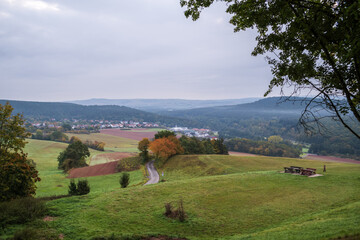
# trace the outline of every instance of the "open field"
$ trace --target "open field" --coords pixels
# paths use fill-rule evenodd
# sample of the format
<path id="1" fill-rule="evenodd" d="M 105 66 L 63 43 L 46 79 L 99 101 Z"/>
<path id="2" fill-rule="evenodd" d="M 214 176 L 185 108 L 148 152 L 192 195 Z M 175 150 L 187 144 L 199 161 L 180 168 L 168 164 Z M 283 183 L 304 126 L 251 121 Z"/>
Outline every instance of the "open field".
<path id="1" fill-rule="evenodd" d="M 76 196 L 49 201 L 50 215 L 56 219 L 43 224 L 38 228 L 51 228 L 64 235 L 65 239 L 89 239 L 96 237 L 148 235 L 164 235 L 185 237 L 189 239 L 270 239 L 330 239 L 348 235 L 360 234 L 360 164 L 329 162 L 315 160 L 252 156 L 204 155 L 173 156 L 158 172 L 164 172 L 164 182 L 158 184 L 143 186 L 143 170 L 131 172 L 132 186 L 123 190 L 118 186 L 119 174 L 94 177 L 88 177 L 91 187 L 90 195 Z M 28 145 L 29 153 L 38 164 L 41 174 L 59 174 L 63 178 L 43 178 L 47 181 L 38 190 L 38 195 L 43 196 L 66 193 L 69 180 L 57 170 L 48 170 L 53 162 L 37 155 L 44 151 L 48 158 L 64 148 L 67 144 L 33 140 Z M 175 207 L 179 199 L 183 199 L 185 211 L 188 217 L 183 223 L 164 217 L 164 204 L 171 201 Z M 284 167 L 291 165 L 316 168 L 325 176 L 315 178 L 279 173 Z M 55 184 L 63 184 L 65 192 L 57 190 Z M 327 167 L 326 174 L 321 171 L 324 163 Z"/>
<path id="2" fill-rule="evenodd" d="M 100 131 L 102 135 L 103 134 L 125 138 L 132 139 L 138 141 L 142 140 L 144 138 L 148 138 L 150 141 L 158 131 L 157 130 L 159 129 L 146 129 L 140 130 L 142 129 L 131 130 L 111 129 L 104 129 Z"/>
<path id="3" fill-rule="evenodd" d="M 109 152 L 111 153 L 106 153 L 98 154 L 90 159 L 90 161 L 89 165 L 91 166 L 110 162 L 117 161 L 123 158 L 128 157 L 139 155 L 137 153 L 119 152 Z"/>
<path id="4" fill-rule="evenodd" d="M 27 139 L 28 143 L 24 151 L 28 153 L 28 157 L 36 162 L 39 175 L 42 180 L 37 183 L 37 187 L 36 196 L 38 197 L 67 194 L 69 181 L 70 181 L 62 171 L 57 169 L 58 164 L 57 159 L 58 154 L 66 148 L 68 144 L 50 141 Z M 89 181 L 93 192 L 104 192 L 115 189 L 119 187 L 119 182 L 120 173 L 111 175 L 91 177 L 87 178 Z M 131 172 L 132 183 L 130 184 L 135 185 L 143 181 L 143 175 L 142 170 Z M 90 149 L 91 156 L 98 154 L 105 154 L 103 152 Z"/>
<path id="5" fill-rule="evenodd" d="M 84 141 L 88 140 L 93 141 L 105 142 L 105 151 L 126 152 L 138 152 L 137 147 L 138 141 L 129 138 L 125 138 L 121 136 L 119 136 L 108 134 L 99 133 L 83 134 L 79 134 L 67 133 L 67 135 L 70 139 L 73 135 L 77 137 L 84 142 Z"/>
<path id="6" fill-rule="evenodd" d="M 285 165 L 304 165 L 312 167 L 321 166 L 323 162 L 317 163 L 304 160 L 267 158 L 219 156 L 218 159 L 212 160 L 212 156 L 200 156 L 199 159 L 213 168 L 216 173 L 226 169 L 231 169 L 232 174 L 220 175 L 205 174 L 200 177 L 194 176 L 192 171 L 186 175 L 193 176 L 158 184 L 125 189 L 116 189 L 111 192 L 80 197 L 74 197 L 52 201 L 48 203 L 52 210 L 52 214 L 58 216 L 57 220 L 48 224 L 70 239 L 85 239 L 91 236 L 130 235 L 142 234 L 147 235 L 155 234 L 180 236 L 192 239 L 324 239 L 341 236 L 355 234 L 360 232 L 360 183 L 358 174 L 360 170 L 360 165 L 333 163 L 328 163 L 329 169 L 324 177 L 312 178 L 278 173 L 278 167 Z M 163 216 L 165 202 L 177 202 L 181 197 L 189 218 L 183 223 L 168 219 Z M 180 167 L 182 158 L 177 156 L 173 162 L 177 161 Z M 270 166 L 264 169 L 267 161 L 278 166 Z M 221 161 L 225 162 L 224 166 L 220 165 Z M 186 168 L 181 171 L 186 174 Z"/>

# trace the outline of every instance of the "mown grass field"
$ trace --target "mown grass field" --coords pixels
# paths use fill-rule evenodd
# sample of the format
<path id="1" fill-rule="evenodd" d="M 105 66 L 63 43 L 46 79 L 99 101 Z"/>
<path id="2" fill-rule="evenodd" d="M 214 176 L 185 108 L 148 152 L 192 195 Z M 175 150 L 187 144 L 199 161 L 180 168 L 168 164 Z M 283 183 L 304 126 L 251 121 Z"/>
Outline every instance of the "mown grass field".
<path id="1" fill-rule="evenodd" d="M 50 201 L 46 204 L 50 209 L 50 215 L 55 217 L 55 221 L 48 222 L 40 228 L 51 228 L 64 235 L 66 239 L 89 239 L 96 237 L 148 235 L 158 235 L 179 236 L 191 239 L 330 239 L 342 236 L 360 234 L 360 164 L 353 164 L 297 159 L 266 157 L 259 156 L 250 157 L 207 155 L 192 155 L 172 157 L 158 172 L 164 172 L 164 182 L 158 184 L 142 186 L 142 171 L 132 172 L 131 178 L 135 180 L 130 188 L 120 189 L 117 174 L 98 177 L 88 178 L 92 187 L 90 194 L 85 196 L 77 196 Z M 52 156 L 66 146 L 58 143 L 48 142 L 56 145 L 48 146 L 44 143 L 32 142 L 28 147 L 42 174 L 51 172 L 45 172 L 55 163 L 49 163 Z M 279 173 L 286 166 L 291 165 L 318 168 L 321 174 L 324 163 L 328 167 L 324 176 L 315 178 Z M 171 202 L 175 205 L 182 198 L 188 218 L 184 223 L 167 218 L 163 215 L 165 202 Z M 45 177 L 43 185 L 39 185 L 38 194 L 45 196 L 49 193 L 58 191 L 53 189 L 55 184 L 61 184 L 62 179 L 49 183 Z M 36 157 L 44 152 L 46 156 Z M 39 145 L 44 149 L 38 151 Z M 67 179 L 62 183 L 67 185 Z"/>

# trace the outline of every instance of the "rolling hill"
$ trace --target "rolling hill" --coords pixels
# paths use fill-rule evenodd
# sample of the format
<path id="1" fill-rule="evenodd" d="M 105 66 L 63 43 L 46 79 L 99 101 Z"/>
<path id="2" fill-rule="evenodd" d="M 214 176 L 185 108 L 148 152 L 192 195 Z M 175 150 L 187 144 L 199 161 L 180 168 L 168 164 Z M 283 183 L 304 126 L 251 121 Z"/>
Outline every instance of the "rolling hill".
<path id="1" fill-rule="evenodd" d="M 218 106 L 233 105 L 253 102 L 261 98 L 249 98 L 235 99 L 213 100 L 197 100 L 175 99 L 100 99 L 102 98 L 96 99 L 68 101 L 72 103 L 83 105 L 114 105 L 125 106 L 145 111 L 155 112 L 166 111 L 180 110 L 197 108 Z"/>
<path id="2" fill-rule="evenodd" d="M 49 120 L 53 119 L 58 120 L 71 119 L 94 120 L 123 120 L 128 121 L 130 120 L 137 121 L 160 122 L 164 124 L 176 125 L 177 124 L 191 124 L 191 121 L 176 118 L 169 116 L 161 116 L 157 114 L 147 112 L 123 106 L 110 105 L 102 106 L 86 106 L 70 103 L 46 102 L 16 101 L 14 100 L 0 100 L 0 104 L 6 104 L 6 101 L 10 103 L 14 109 L 13 114 L 22 113 L 26 119 Z"/>

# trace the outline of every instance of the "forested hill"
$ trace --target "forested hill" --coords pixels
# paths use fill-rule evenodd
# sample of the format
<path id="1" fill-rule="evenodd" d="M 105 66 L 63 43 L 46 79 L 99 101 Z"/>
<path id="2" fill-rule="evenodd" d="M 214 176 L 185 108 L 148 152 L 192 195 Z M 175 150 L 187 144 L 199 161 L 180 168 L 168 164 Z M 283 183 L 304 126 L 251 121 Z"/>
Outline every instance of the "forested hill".
<path id="1" fill-rule="evenodd" d="M 103 106 L 86 106 L 69 103 L 47 102 L 16 101 L 13 100 L 0 100 L 0 104 L 6 104 L 6 101 L 10 103 L 14 109 L 14 113 L 22 113 L 24 117 L 29 119 L 46 120 L 54 119 L 58 120 L 69 119 L 98 120 L 129 120 L 138 121 L 159 122 L 172 125 L 184 125 L 191 124 L 191 121 L 179 119 L 172 117 L 165 117 L 152 113 L 145 112 L 140 110 L 134 109 L 128 107 L 111 105 Z"/>
<path id="2" fill-rule="evenodd" d="M 284 101 L 284 99 L 279 97 L 273 97 L 260 100 L 250 103 L 226 106 L 209 107 L 205 108 L 201 108 L 186 110 L 173 111 L 161 112 L 161 114 L 177 117 L 195 118 L 204 117 L 227 118 L 244 118 L 261 117 L 268 118 L 277 117 L 280 115 L 287 118 L 291 117 L 294 118 L 299 117 L 309 100 L 305 98 L 292 98 L 288 101 Z"/>
<path id="3" fill-rule="evenodd" d="M 83 105 L 114 105 L 125 106 L 145 111 L 155 112 L 175 110 L 181 110 L 198 108 L 229 105 L 233 105 L 253 102 L 261 98 L 243 98 L 239 99 L 234 99 L 212 100 L 198 100 L 176 99 L 98 99 L 78 100 L 68 102 Z"/>

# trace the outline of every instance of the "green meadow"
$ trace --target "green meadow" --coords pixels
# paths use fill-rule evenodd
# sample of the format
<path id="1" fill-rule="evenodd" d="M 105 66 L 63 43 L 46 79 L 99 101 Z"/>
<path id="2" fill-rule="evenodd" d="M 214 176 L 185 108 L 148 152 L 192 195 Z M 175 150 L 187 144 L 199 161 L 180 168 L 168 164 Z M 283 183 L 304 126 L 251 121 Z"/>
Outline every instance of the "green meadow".
<path id="1" fill-rule="evenodd" d="M 36 163 L 36 165 L 41 181 L 37 183 L 37 187 L 36 196 L 39 197 L 67 194 L 69 181 L 70 181 L 62 171 L 57 169 L 58 164 L 57 159 L 59 153 L 65 149 L 69 144 L 50 141 L 27 139 L 28 145 L 27 143 L 24 151 L 28 154 L 28 158 L 33 159 Z M 119 183 L 120 173 L 116 174 L 102 176 L 88 177 L 87 179 L 91 185 L 91 192 L 103 192 L 110 191 L 120 186 Z M 141 170 L 137 171 L 131 172 L 132 186 L 143 182 L 143 174 Z M 87 161 L 89 162 L 90 158 L 104 152 L 94 150 L 90 148 L 90 157 Z"/>
<path id="2" fill-rule="evenodd" d="M 91 186 L 90 194 L 83 196 L 75 196 L 46 202 L 50 210 L 49 215 L 55 217 L 55 220 L 36 226 L 40 229 L 52 229 L 67 239 L 88 239 L 113 236 L 120 237 L 151 236 L 162 235 L 184 237 L 191 239 L 329 239 L 347 236 L 357 236 L 360 232 L 360 164 L 351 164 L 286 158 L 264 157 L 250 157 L 215 155 L 189 155 L 172 157 L 158 172 L 164 174 L 163 181 L 157 184 L 144 186 L 144 169 L 131 173 L 131 186 L 122 190 L 118 184 L 119 174 L 88 178 Z M 56 169 L 56 155 L 65 148 L 66 144 L 34 140 L 30 140 L 26 148 L 29 152 L 29 157 L 35 160 L 43 180 L 38 185 L 37 196 L 46 196 L 66 193 L 69 180 Z M 185 223 L 164 217 L 164 204 L 171 202 L 175 208 L 182 198 L 187 218 Z M 303 176 L 280 173 L 284 167 L 289 165 L 317 168 L 322 177 L 311 178 Z M 327 167 L 327 172 L 321 173 L 324 163 Z"/>
<path id="3" fill-rule="evenodd" d="M 84 141 L 88 140 L 93 141 L 105 142 L 105 151 L 124 152 L 138 152 L 137 145 L 138 145 L 138 141 L 126 138 L 119 137 L 106 134 L 97 133 L 85 134 L 78 134 L 68 133 L 67 135 L 70 139 L 73 135 L 77 137 L 84 142 Z"/>

